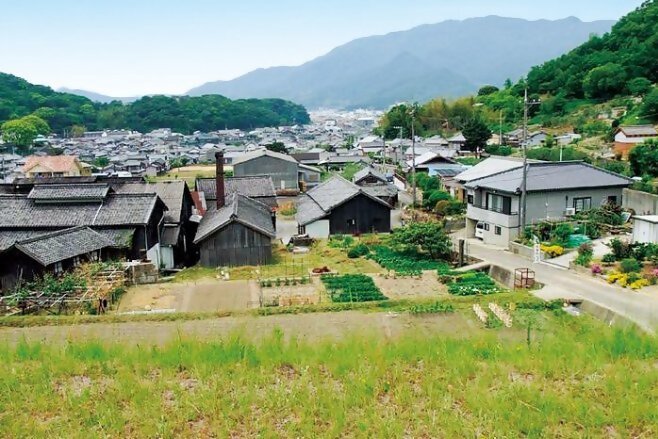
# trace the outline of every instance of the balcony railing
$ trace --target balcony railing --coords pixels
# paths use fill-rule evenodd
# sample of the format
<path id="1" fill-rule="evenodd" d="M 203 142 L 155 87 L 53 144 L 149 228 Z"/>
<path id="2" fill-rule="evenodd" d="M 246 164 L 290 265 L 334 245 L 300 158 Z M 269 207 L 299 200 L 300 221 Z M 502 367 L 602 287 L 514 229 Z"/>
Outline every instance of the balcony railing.
<path id="1" fill-rule="evenodd" d="M 484 210 L 501 214 L 511 216 L 517 216 L 520 214 L 517 212 L 508 212 L 510 213 L 504 212 L 503 208 L 499 208 L 487 207 L 487 206 L 474 203 L 468 205 L 482 210 Z"/>

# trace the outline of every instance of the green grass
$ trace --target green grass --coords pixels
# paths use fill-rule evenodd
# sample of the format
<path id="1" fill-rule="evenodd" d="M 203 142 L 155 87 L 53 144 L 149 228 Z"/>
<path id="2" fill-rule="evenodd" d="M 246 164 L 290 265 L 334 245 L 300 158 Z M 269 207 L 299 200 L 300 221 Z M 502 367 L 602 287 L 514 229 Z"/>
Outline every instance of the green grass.
<path id="1" fill-rule="evenodd" d="M 658 411 L 654 408 L 658 397 L 657 340 L 631 330 L 612 329 L 592 320 L 546 314 L 544 330 L 529 349 L 520 330 L 485 330 L 468 339 L 439 335 L 427 337 L 408 332 L 394 340 L 374 334 L 354 334 L 340 340 L 310 342 L 286 338 L 280 330 L 256 344 L 237 335 L 208 342 L 182 339 L 163 347 L 133 346 L 92 342 L 52 346 L 36 343 L 20 343 L 15 346 L 0 345 L 0 411 L 0 434 L 5 437 L 255 437 L 653 437 L 658 433 Z"/>

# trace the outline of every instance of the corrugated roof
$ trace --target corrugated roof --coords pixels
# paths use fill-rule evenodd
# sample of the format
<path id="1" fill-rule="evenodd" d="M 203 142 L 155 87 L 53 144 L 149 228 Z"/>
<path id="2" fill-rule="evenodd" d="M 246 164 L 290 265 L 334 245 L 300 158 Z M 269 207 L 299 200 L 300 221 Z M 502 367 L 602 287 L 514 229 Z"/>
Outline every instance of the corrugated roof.
<path id="1" fill-rule="evenodd" d="M 194 243 L 198 243 L 234 221 L 238 222 L 250 228 L 260 232 L 272 238 L 275 238 L 275 231 L 269 207 L 262 203 L 239 194 L 233 194 L 227 204 L 219 210 L 213 207 L 209 208 L 200 223 L 197 232 Z"/>
<path id="2" fill-rule="evenodd" d="M 102 235 L 94 231 L 87 227 L 76 227 L 65 230 L 54 232 L 34 238 L 17 242 L 14 247 L 24 253 L 42 265 L 47 266 L 68 259 L 112 246 L 112 242 Z"/>
<path id="3" fill-rule="evenodd" d="M 531 192 L 597 188 L 602 187 L 628 187 L 634 182 L 627 178 L 582 162 L 547 162 L 545 163 L 530 163 L 528 168 L 527 181 L 527 191 Z M 522 166 L 517 168 L 471 181 L 464 186 L 471 188 L 483 188 L 510 193 L 516 193 L 521 190 L 523 175 Z"/>
<path id="4" fill-rule="evenodd" d="M 265 149 L 254 151 L 246 154 L 233 160 L 232 165 L 235 166 L 248 161 L 265 156 L 282 160 L 294 163 L 299 163 L 294 158 L 289 155 L 275 152 Z"/>
<path id="5" fill-rule="evenodd" d="M 35 185 L 27 197 L 30 199 L 41 201 L 48 201 L 59 202 L 67 200 L 81 200 L 98 201 L 104 199 L 107 195 L 110 189 L 107 184 L 49 184 L 45 185 Z"/>

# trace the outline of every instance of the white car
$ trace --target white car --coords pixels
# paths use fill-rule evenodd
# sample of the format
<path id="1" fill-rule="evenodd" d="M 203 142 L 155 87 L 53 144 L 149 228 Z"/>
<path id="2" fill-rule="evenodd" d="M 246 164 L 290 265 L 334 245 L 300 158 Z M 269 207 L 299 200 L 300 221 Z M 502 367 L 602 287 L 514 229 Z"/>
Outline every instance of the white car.
<path id="1" fill-rule="evenodd" d="M 475 233 L 475 237 L 479 239 L 483 239 L 484 238 L 485 224 L 484 222 L 478 222 L 476 225 Z"/>

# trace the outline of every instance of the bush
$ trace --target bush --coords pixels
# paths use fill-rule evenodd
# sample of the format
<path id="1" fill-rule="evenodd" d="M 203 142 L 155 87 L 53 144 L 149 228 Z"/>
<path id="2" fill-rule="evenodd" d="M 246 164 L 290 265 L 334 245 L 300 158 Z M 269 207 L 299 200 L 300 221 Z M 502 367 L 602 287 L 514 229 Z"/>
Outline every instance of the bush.
<path id="1" fill-rule="evenodd" d="M 545 253 L 550 257 L 552 258 L 560 256 L 564 254 L 564 249 L 562 246 L 556 245 L 546 246 L 548 245 L 541 245 L 541 251 Z"/>
<path id="2" fill-rule="evenodd" d="M 621 261 L 620 265 L 620 269 L 622 273 L 626 273 L 626 274 L 639 272 L 642 268 L 641 263 L 635 259 L 629 258 Z"/>
<path id="3" fill-rule="evenodd" d="M 423 201 L 424 207 L 430 209 L 435 207 L 439 201 L 450 201 L 451 197 L 448 193 L 440 190 L 433 190 L 428 192 L 424 193 Z"/>
<path id="4" fill-rule="evenodd" d="M 631 246 L 625 241 L 623 241 L 618 238 L 614 238 L 608 245 L 611 249 L 615 257 L 615 260 L 622 260 L 630 257 L 632 252 Z"/>
<path id="5" fill-rule="evenodd" d="M 571 223 L 562 223 L 557 225 L 553 231 L 552 235 L 555 241 L 563 245 L 568 243 L 570 235 L 574 234 L 574 229 Z"/>
<path id="6" fill-rule="evenodd" d="M 368 255 L 370 253 L 370 249 L 365 244 L 361 243 L 360 243 L 348 250 L 348 258 L 353 259 Z"/>
<path id="7" fill-rule="evenodd" d="M 602 257 L 602 262 L 605 264 L 612 264 L 616 262 L 616 258 L 614 254 L 612 253 L 608 253 Z"/>

